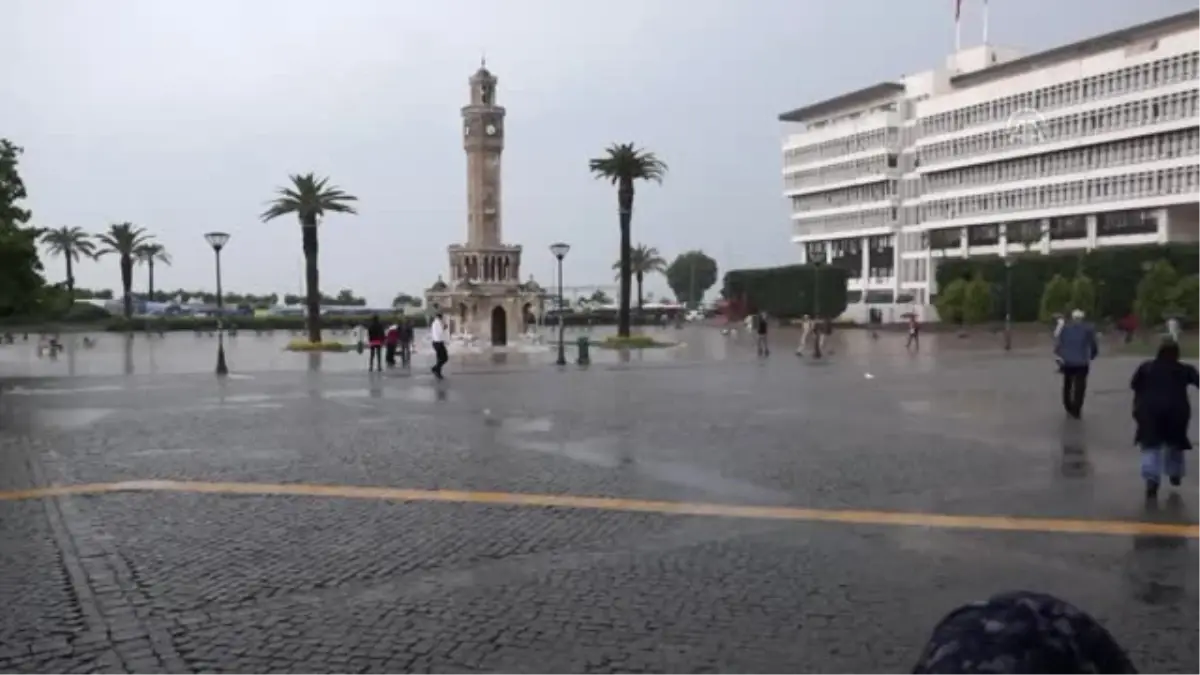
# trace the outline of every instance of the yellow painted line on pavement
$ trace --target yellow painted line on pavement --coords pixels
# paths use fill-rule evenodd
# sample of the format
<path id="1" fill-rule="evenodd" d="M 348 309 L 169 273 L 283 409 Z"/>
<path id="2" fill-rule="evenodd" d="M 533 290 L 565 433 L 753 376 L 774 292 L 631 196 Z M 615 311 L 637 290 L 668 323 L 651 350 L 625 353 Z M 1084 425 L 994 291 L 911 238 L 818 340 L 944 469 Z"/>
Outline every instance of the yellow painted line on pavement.
<path id="1" fill-rule="evenodd" d="M 994 516 L 949 515 L 934 513 L 823 509 L 682 502 L 566 495 L 417 489 L 342 485 L 252 483 L 150 480 L 48 487 L 0 492 L 0 501 L 24 500 L 74 495 L 93 495 L 124 492 L 159 492 L 224 495 L 317 497 L 408 502 L 432 502 L 594 510 L 672 515 L 838 523 L 843 524 L 923 527 L 927 528 L 1101 535 L 1148 535 L 1200 539 L 1200 524 Z"/>

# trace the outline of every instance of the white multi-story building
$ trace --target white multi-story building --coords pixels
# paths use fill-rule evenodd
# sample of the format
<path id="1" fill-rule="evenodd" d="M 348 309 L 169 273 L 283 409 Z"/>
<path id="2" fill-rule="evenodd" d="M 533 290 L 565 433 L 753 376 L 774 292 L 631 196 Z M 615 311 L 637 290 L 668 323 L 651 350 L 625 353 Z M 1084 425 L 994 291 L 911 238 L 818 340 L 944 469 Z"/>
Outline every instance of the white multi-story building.
<path id="1" fill-rule="evenodd" d="M 930 316 L 938 258 L 995 255 L 1173 242 L 1200 242 L 1200 168 L 1200 12 L 1192 11 L 1027 56 L 1011 49 L 985 45 L 951 54 L 944 67 L 879 84 L 783 114 L 779 119 L 794 128 L 784 141 L 784 195 L 791 203 L 792 235 L 803 262 L 825 262 L 849 269 L 850 318 L 862 319 L 873 306 L 884 310 L 885 321 L 912 307 Z"/>

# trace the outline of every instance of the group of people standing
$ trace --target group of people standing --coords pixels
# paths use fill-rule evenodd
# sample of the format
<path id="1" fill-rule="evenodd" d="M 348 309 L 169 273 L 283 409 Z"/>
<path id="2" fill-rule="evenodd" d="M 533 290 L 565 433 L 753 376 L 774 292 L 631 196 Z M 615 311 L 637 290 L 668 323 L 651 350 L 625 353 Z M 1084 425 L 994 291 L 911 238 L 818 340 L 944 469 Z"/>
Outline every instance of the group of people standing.
<path id="1" fill-rule="evenodd" d="M 358 331 L 358 348 L 361 353 L 366 346 L 369 351 L 368 370 L 382 371 L 384 362 L 389 367 L 395 367 L 398 354 L 403 367 L 410 366 L 414 347 L 415 331 L 412 322 L 402 317 L 395 324 L 385 327 L 378 315 L 374 315 L 365 328 Z M 442 370 L 448 360 L 448 351 L 445 344 L 446 329 L 442 313 L 437 312 L 430 324 L 431 345 L 435 354 L 435 364 L 431 370 L 438 379 L 443 379 Z"/>

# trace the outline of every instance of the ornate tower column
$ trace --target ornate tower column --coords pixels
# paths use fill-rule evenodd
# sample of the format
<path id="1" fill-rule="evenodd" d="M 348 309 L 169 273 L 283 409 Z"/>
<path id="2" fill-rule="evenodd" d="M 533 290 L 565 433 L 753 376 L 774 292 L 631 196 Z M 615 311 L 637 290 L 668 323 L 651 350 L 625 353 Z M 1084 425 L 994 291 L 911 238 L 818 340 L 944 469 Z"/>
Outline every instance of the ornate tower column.
<path id="1" fill-rule="evenodd" d="M 497 79 L 482 63 L 480 68 L 470 79 L 470 103 L 462 108 L 464 139 L 464 149 L 467 155 L 468 235 L 467 248 L 499 247 L 502 241 L 501 218 L 501 156 L 504 144 L 504 125 L 505 109 L 496 104 L 496 89 Z"/>

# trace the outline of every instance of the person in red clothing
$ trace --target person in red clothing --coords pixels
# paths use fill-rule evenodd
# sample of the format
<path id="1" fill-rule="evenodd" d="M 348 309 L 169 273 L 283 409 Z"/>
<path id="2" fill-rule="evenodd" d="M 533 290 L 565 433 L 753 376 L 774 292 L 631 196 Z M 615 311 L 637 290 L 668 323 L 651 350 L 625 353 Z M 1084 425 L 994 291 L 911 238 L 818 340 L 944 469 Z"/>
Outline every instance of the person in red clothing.
<path id="1" fill-rule="evenodd" d="M 387 328 L 385 336 L 385 359 L 388 367 L 394 367 L 396 364 L 396 353 L 400 338 L 400 328 L 398 324 L 393 324 Z"/>

